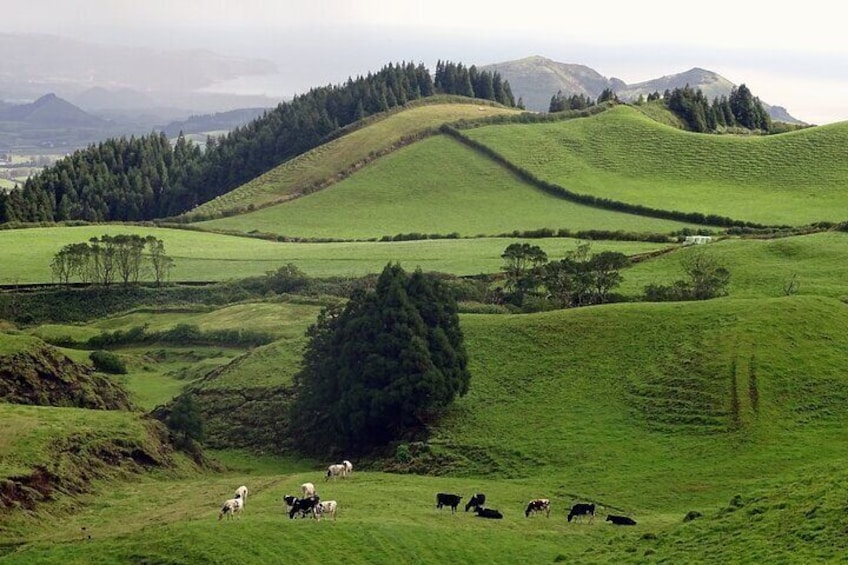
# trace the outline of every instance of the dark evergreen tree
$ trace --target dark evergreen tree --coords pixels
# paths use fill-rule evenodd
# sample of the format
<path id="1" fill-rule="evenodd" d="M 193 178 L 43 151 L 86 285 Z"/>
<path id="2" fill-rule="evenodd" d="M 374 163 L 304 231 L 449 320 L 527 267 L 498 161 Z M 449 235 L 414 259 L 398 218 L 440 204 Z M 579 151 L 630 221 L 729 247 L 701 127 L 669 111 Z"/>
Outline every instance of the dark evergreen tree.
<path id="1" fill-rule="evenodd" d="M 290 415 L 296 443 L 305 452 L 316 455 L 362 452 L 381 447 L 394 440 L 421 437 L 427 427 L 454 398 L 467 392 L 470 378 L 455 300 L 438 279 L 418 271 L 409 277 L 399 265 L 389 264 L 382 272 L 373 291 L 356 291 L 345 307 L 325 309 L 307 333 L 309 340 L 304 357 L 303 369 L 295 376 L 296 398 Z"/>

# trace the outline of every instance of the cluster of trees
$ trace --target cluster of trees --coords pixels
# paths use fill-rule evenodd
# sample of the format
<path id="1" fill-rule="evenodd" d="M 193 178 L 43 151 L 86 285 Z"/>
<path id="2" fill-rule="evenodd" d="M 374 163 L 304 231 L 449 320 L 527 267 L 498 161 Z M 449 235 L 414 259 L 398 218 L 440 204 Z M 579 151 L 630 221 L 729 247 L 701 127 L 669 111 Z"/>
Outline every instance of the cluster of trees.
<path id="1" fill-rule="evenodd" d="M 617 101 L 618 99 L 614 92 L 610 88 L 605 88 L 596 101 L 589 96 L 582 94 L 573 94 L 567 97 L 559 90 L 551 99 L 549 106 L 549 113 L 559 112 L 569 110 L 583 110 L 601 103 L 609 101 Z"/>
<path id="2" fill-rule="evenodd" d="M 663 301 L 704 300 L 727 295 L 731 275 L 727 268 L 717 259 L 701 251 L 685 256 L 681 262 L 685 277 L 669 285 L 650 284 L 644 288 L 644 298 L 648 301 Z"/>
<path id="3" fill-rule="evenodd" d="M 620 271 L 629 264 L 625 254 L 609 251 L 592 255 L 590 242 L 578 243 L 576 249 L 557 261 L 549 261 L 547 255 L 540 247 L 526 243 L 515 243 L 508 246 L 502 255 L 506 280 L 504 291 L 504 301 L 521 307 L 528 297 L 543 298 L 557 307 L 575 307 L 609 302 L 614 289 L 620 285 L 622 278 Z"/>
<path id="4" fill-rule="evenodd" d="M 425 428 L 454 398 L 467 392 L 470 379 L 462 331 L 459 325 L 456 301 L 447 287 L 435 276 L 422 273 L 420 269 L 409 275 L 399 265 L 389 264 L 384 268 L 373 289 L 355 291 L 344 307 L 325 308 L 307 332 L 309 339 L 304 356 L 302 369 L 295 377 L 295 396 L 290 419 L 292 434 L 297 446 L 306 453 L 318 456 L 369 451 L 399 439 L 412 439 L 424 432 Z"/>
<path id="5" fill-rule="evenodd" d="M 182 136 L 172 145 L 163 132 L 147 136 L 111 139 L 76 152 L 27 180 L 23 187 L 0 193 L 0 222 L 40 222 L 82 220 L 95 222 L 149 220 L 178 215 L 231 190 L 286 160 L 316 147 L 339 133 L 342 128 L 368 116 L 438 93 L 472 96 L 493 100 L 509 106 L 515 106 L 508 82 L 496 74 L 469 69 L 458 63 L 440 62 L 436 82 L 424 65 L 411 63 L 389 64 L 378 72 L 348 80 L 345 84 L 315 88 L 269 111 L 248 124 L 221 136 L 208 139 L 205 152 Z"/>
<path id="6" fill-rule="evenodd" d="M 439 93 L 459 95 L 488 100 L 493 100 L 507 106 L 512 107 L 517 106 L 508 81 L 503 80 L 499 72 L 480 71 L 473 65 L 467 68 L 461 63 L 443 62 L 440 59 L 437 63 L 434 80 L 435 89 Z M 523 101 L 517 105 L 523 107 Z"/>
<path id="7" fill-rule="evenodd" d="M 127 285 L 137 283 L 143 277 L 149 276 L 158 286 L 167 280 L 174 261 L 165 253 L 164 242 L 152 236 L 145 236 L 120 234 L 115 236 L 104 235 L 99 238 L 92 238 L 87 242 L 68 244 L 55 254 L 51 262 L 51 268 L 54 281 L 66 285 L 74 279 L 82 283 L 107 286 L 117 282 Z"/>
<path id="8" fill-rule="evenodd" d="M 663 93 L 662 98 L 668 108 L 685 122 L 689 130 L 697 132 L 715 132 L 725 128 L 737 127 L 768 132 L 772 129 L 771 118 L 759 99 L 753 95 L 743 83 L 738 87 L 733 87 L 729 96 L 721 96 L 709 101 L 700 89 L 693 89 L 689 85 Z M 660 99 L 659 92 L 648 96 L 648 101 Z"/>

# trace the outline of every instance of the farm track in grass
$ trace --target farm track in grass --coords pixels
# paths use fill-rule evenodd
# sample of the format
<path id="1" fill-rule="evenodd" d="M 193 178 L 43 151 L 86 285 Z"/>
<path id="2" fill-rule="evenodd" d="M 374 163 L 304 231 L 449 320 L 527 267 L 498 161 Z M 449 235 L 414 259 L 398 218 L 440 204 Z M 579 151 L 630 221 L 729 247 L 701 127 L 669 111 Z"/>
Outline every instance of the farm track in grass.
<path id="1" fill-rule="evenodd" d="M 109 224 L 96 226 L 33 228 L 0 231 L 0 260 L 4 266 L 0 279 L 0 284 L 51 283 L 52 279 L 50 265 L 53 257 L 64 245 L 83 242 L 102 235 L 128 234 L 151 235 L 162 240 L 167 253 L 175 262 L 170 278 L 174 281 L 219 281 L 263 275 L 288 263 L 293 263 L 308 275 L 313 277 L 356 276 L 380 272 L 388 262 L 399 262 L 410 271 L 419 266 L 426 271 L 438 271 L 460 275 L 500 272 L 503 262 L 500 255 L 507 246 L 519 240 L 514 238 L 486 238 L 462 240 L 453 239 L 388 242 L 285 243 L 245 237 L 229 236 L 199 231 Z M 592 245 L 595 251 L 613 250 L 632 255 L 666 248 L 668 244 L 640 242 L 599 242 Z M 574 249 L 576 240 L 563 238 L 533 241 L 545 249 L 549 256 L 561 258 L 566 252 Z"/>
<path id="2" fill-rule="evenodd" d="M 434 130 L 443 124 L 465 119 L 477 119 L 484 116 L 518 114 L 518 110 L 490 105 L 477 101 L 466 103 L 419 104 L 402 111 L 389 113 L 384 117 L 367 121 L 365 126 L 288 161 L 234 190 L 198 207 L 185 217 L 212 216 L 263 207 L 273 203 L 291 198 L 337 179 L 377 155 L 390 151 L 408 138 L 413 138 Z"/>
<path id="3" fill-rule="evenodd" d="M 374 162 L 330 188 L 293 201 L 244 214 L 194 224 L 205 229 L 245 233 L 254 232 L 284 235 L 288 237 L 366 239 L 410 233 L 445 235 L 455 233 L 462 237 L 493 235 L 541 229 L 596 230 L 667 234 L 686 228 L 704 228 L 693 224 L 646 217 L 576 204 L 541 191 L 485 156 L 444 135 L 438 135 L 403 148 Z"/>
<path id="4" fill-rule="evenodd" d="M 690 133 L 657 123 L 634 108 L 619 106 L 590 117 L 550 123 L 496 125 L 464 130 L 462 134 L 491 148 L 511 162 L 545 180 L 575 192 L 658 209 L 712 214 L 769 225 L 804 225 L 821 221 L 844 222 L 848 201 L 848 123 L 833 124 L 772 136 L 711 135 Z"/>

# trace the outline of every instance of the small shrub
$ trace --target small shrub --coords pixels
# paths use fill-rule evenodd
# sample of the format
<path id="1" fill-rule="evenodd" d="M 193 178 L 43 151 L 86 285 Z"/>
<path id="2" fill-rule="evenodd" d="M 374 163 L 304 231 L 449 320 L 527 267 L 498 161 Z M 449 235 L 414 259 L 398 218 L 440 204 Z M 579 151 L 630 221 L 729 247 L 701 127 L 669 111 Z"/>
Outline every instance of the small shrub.
<path id="1" fill-rule="evenodd" d="M 99 371 L 112 374 L 127 374 L 126 364 L 118 355 L 108 351 L 100 350 L 91 352 L 89 356 L 96 370 Z"/>
<path id="2" fill-rule="evenodd" d="M 685 522 L 689 522 L 694 520 L 703 516 L 701 512 L 695 511 L 689 511 L 685 516 L 683 520 Z"/>

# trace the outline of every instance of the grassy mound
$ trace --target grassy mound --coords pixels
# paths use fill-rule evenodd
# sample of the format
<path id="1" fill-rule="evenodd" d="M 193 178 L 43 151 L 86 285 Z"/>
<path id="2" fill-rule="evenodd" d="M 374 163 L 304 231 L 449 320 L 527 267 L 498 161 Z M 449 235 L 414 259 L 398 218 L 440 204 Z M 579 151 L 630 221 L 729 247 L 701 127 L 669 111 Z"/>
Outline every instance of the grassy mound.
<path id="1" fill-rule="evenodd" d="M 127 393 L 110 379 L 92 372 L 91 366 L 79 364 L 35 337 L 0 333 L 0 401 L 18 404 L 116 410 L 131 408 Z"/>

